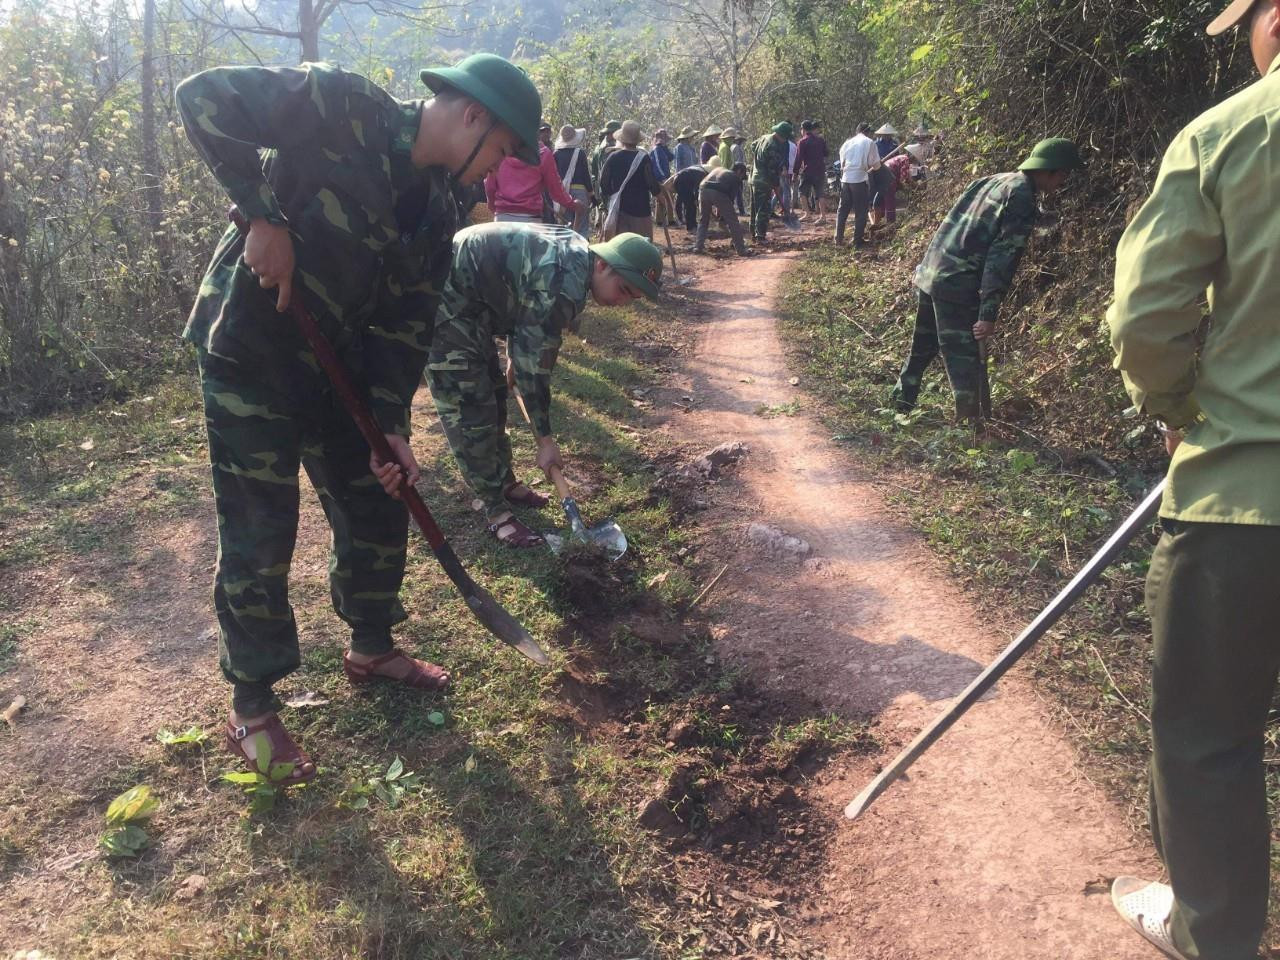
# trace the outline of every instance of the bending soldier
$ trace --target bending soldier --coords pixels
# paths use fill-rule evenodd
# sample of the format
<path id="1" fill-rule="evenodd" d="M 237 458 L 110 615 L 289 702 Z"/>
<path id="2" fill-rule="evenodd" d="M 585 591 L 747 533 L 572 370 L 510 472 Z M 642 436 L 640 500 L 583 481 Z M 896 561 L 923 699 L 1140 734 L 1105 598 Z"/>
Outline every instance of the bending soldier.
<path id="1" fill-rule="evenodd" d="M 955 396 L 956 419 L 976 422 L 980 418 L 979 401 L 980 368 L 978 341 L 991 337 L 1001 303 L 1009 287 L 1038 214 L 1037 195 L 1051 195 L 1081 163 L 1076 146 L 1069 140 L 1053 138 L 1039 142 L 1018 170 L 972 181 L 939 227 L 915 273 L 918 309 L 912 346 L 891 397 L 898 410 L 905 413 L 915 408 L 923 375 L 940 352 Z"/>
<path id="2" fill-rule="evenodd" d="M 467 228 L 456 236 L 452 269 L 445 286 L 427 368 L 432 396 L 462 475 L 477 497 L 476 508 L 485 514 L 489 531 L 502 543 L 515 547 L 534 547 L 543 540 L 512 514 L 511 506 L 542 507 L 549 501 L 516 479 L 506 427 L 508 389 L 515 386 L 524 402 L 538 440 L 537 466 L 545 472 L 562 465 L 550 415 L 550 381 L 564 330 L 576 331 L 589 295 L 600 305 L 621 306 L 640 296 L 657 299 L 662 267 L 661 251 L 649 241 L 628 232 L 594 246 L 569 229 L 494 223 Z M 500 368 L 494 337 L 507 337 L 509 365 L 505 376 Z"/>

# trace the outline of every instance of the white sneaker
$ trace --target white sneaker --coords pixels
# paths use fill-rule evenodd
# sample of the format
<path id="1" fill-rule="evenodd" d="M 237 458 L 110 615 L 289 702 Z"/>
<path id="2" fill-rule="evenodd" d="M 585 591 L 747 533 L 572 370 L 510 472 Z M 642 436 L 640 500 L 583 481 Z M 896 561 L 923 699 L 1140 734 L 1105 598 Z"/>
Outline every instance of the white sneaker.
<path id="1" fill-rule="evenodd" d="M 1124 919 L 1149 942 L 1174 960 L 1190 960 L 1174 946 L 1168 925 L 1174 902 L 1173 889 L 1167 884 L 1146 881 L 1129 876 L 1115 878 L 1111 892 L 1113 905 Z"/>

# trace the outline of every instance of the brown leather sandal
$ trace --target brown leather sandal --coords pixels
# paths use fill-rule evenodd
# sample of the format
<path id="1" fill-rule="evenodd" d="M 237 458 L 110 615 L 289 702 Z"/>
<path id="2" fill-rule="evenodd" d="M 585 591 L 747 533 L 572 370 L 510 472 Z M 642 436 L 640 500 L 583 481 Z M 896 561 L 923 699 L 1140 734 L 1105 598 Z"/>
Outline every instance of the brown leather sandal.
<path id="1" fill-rule="evenodd" d="M 533 489 L 526 484 L 516 483 L 504 491 L 504 497 L 510 504 L 535 509 L 540 509 L 550 503 L 550 497 Z M 516 496 L 512 491 L 523 486 L 525 493 Z"/>
<path id="2" fill-rule="evenodd" d="M 397 683 L 416 689 L 431 691 L 440 691 L 449 687 L 450 679 L 449 674 L 437 665 L 410 657 L 398 648 L 365 663 L 357 663 L 351 660 L 348 653 L 344 653 L 343 670 L 348 680 L 355 686 L 382 681 Z M 403 676 L 391 676 L 375 671 L 383 665 L 404 660 L 410 666 Z"/>
<path id="3" fill-rule="evenodd" d="M 535 547 L 544 543 L 544 538 L 513 516 L 487 526 L 488 531 L 501 543 L 519 549 L 525 549 Z"/>
<path id="4" fill-rule="evenodd" d="M 265 734 L 271 751 L 270 764 L 275 765 L 281 763 L 294 763 L 294 770 L 279 783 L 284 786 L 300 785 L 313 779 L 317 773 L 316 765 L 291 737 L 276 714 L 272 713 L 262 720 L 246 725 L 237 725 L 228 720 L 225 733 L 227 748 L 240 758 L 251 772 L 260 772 L 256 760 L 250 757 L 244 747 L 244 741 L 259 733 Z"/>

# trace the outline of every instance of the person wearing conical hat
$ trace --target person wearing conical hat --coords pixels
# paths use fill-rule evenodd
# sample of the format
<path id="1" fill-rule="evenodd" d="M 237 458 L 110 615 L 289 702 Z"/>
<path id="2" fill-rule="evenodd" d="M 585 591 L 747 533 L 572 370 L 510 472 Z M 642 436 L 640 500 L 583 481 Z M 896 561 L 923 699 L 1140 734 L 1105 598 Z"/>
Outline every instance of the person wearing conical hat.
<path id="1" fill-rule="evenodd" d="M 732 148 L 738 132 L 734 126 L 730 125 L 724 128 L 721 132 L 717 147 L 716 156 L 720 159 L 722 168 L 729 169 L 733 163 L 732 154 Z"/>
<path id="2" fill-rule="evenodd" d="M 876 130 L 874 134 L 877 149 L 882 159 L 895 151 L 899 145 L 898 138 L 898 131 L 890 124 L 886 123 Z"/>
<path id="3" fill-rule="evenodd" d="M 600 180 L 600 194 L 605 213 L 601 236 L 605 241 L 618 233 L 631 232 L 651 239 L 653 234 L 652 198 L 661 192 L 661 181 L 657 178 L 652 161 L 646 152 L 638 147 L 644 135 L 638 122 L 629 120 L 623 123 L 614 136 L 619 148 L 608 156 L 602 168 Z"/>
<path id="4" fill-rule="evenodd" d="M 689 166 L 699 163 L 698 152 L 691 142 L 696 136 L 696 132 L 692 126 L 685 125 L 680 132 L 676 139 L 674 170 L 677 173 Z"/>
<path id="5" fill-rule="evenodd" d="M 541 508 L 549 499 L 517 479 L 506 429 L 508 389 L 517 389 L 529 415 L 537 441 L 537 466 L 545 472 L 563 467 L 552 416 L 551 377 L 565 330 L 577 332 L 588 298 L 603 306 L 622 306 L 641 296 L 657 300 L 662 276 L 662 253 L 648 239 L 622 232 L 608 242 L 593 244 L 567 228 L 494 222 L 465 229 L 455 237 L 453 264 L 444 288 L 427 368 L 431 394 L 461 474 L 475 496 L 474 508 L 483 513 L 489 532 L 504 545 L 523 549 L 539 545 L 543 539 L 515 515 L 514 508 Z M 506 374 L 501 369 L 494 337 L 506 337 L 508 358 Z"/>
<path id="6" fill-rule="evenodd" d="M 321 63 L 292 68 L 225 66 L 184 79 L 176 91 L 177 107 L 188 137 L 249 226 L 227 229 L 201 284 L 183 336 L 194 344 L 207 422 L 218 539 L 214 589 L 220 665 L 232 691 L 226 745 L 252 771 L 269 750 L 272 763 L 292 765 L 283 785 L 301 784 L 316 776 L 316 766 L 280 722 L 274 685 L 300 666 L 299 638 L 289 599 L 290 567 L 296 541 L 300 467 L 310 474 L 332 530 L 331 594 L 336 613 L 352 630 L 343 670 L 354 685 L 381 679 L 429 692 L 449 685 L 448 671 L 409 656 L 394 645 L 391 630 L 406 618 L 399 596 L 406 560 L 408 515 L 398 491 L 420 474 L 409 444 L 410 410 L 430 346 L 436 298 L 446 277 L 460 210 L 457 189 L 475 185 L 509 153 L 536 162 L 541 98 L 525 72 L 499 56 L 478 53 L 450 66 L 420 72 L 432 98 L 400 101 L 363 77 Z M 390 463 L 373 456 L 294 324 L 280 315 L 296 300 L 315 316 L 344 360 L 359 362 L 361 384 L 395 458 Z"/>
<path id="7" fill-rule="evenodd" d="M 1016 171 L 985 177 L 970 183 L 937 230 L 914 276 L 918 305 L 913 344 L 890 398 L 900 412 L 909 412 L 916 404 L 923 375 L 940 352 L 954 395 L 957 420 L 976 426 L 981 422 L 979 342 L 993 336 L 1000 306 L 1010 285 L 1039 212 L 1037 198 L 1051 195 L 1060 189 L 1072 171 L 1082 166 L 1078 149 L 1069 139 L 1051 138 L 1039 142 Z"/>
<path id="8" fill-rule="evenodd" d="M 594 188 L 585 149 L 586 129 L 566 125 L 561 128 L 559 137 L 555 144 L 554 159 L 561 182 L 572 198 L 585 206 L 573 209 L 561 206 L 559 210 L 562 221 L 584 236 L 588 234 L 589 210 L 595 202 Z"/>
<path id="9" fill-rule="evenodd" d="M 705 164 L 718 153 L 719 140 L 722 130 L 712 123 L 702 134 L 703 141 L 699 150 L 699 162 Z"/>

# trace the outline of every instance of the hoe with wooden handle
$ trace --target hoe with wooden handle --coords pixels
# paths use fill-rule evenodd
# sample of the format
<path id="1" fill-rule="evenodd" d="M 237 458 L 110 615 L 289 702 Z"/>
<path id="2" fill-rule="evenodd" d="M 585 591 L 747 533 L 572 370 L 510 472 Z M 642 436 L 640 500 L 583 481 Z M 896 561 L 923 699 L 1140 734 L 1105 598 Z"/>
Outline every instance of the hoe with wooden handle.
<path id="1" fill-rule="evenodd" d="M 415 488 L 404 484 L 399 492 L 416 524 L 427 540 L 436 558 L 475 616 L 492 634 L 530 660 L 545 666 L 549 662 L 547 656 L 525 628 L 486 590 L 475 582 L 463 566 Z M 378 458 L 385 462 L 397 462 L 385 437 L 375 420 L 362 394 L 356 387 L 342 362 L 310 313 L 295 295 L 291 300 L 288 310 L 362 435 Z M 239 230 L 247 236 L 249 225 L 237 208 L 232 208 L 228 215 Z"/>
<path id="2" fill-rule="evenodd" d="M 1132 539 L 1156 515 L 1165 487 L 1163 479 L 1053 600 L 1032 622 L 961 694 L 959 698 L 910 743 L 845 809 L 846 818 L 856 819 L 972 706 L 1031 648 L 1098 577 Z"/>

